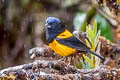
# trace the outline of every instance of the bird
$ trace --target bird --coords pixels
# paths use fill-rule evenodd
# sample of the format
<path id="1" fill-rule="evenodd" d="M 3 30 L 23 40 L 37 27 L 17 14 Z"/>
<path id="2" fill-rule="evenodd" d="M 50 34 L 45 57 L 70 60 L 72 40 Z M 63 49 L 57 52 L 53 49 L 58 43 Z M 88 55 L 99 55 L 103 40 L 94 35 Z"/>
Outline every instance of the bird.
<path id="1" fill-rule="evenodd" d="M 65 57 L 81 52 L 85 52 L 89 53 L 88 52 L 96 56 L 102 60 L 103 61 L 105 61 L 105 58 L 104 57 L 100 55 L 95 52 L 94 52 L 84 43 L 79 39 L 76 37 L 69 31 L 61 20 L 55 17 L 48 17 L 45 22 L 46 32 L 46 39 L 48 42 L 49 47 L 56 53 L 61 56 Z"/>

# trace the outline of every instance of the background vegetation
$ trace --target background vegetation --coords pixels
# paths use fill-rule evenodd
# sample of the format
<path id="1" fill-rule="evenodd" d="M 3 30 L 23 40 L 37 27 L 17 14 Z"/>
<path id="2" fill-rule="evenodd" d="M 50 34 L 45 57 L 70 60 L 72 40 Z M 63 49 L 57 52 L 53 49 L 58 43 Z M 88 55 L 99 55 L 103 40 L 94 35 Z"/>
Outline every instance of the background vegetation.
<path id="1" fill-rule="evenodd" d="M 5 68 L 5 67 L 17 65 L 31 62 L 32 61 L 29 57 L 29 56 L 28 52 L 31 48 L 39 46 L 38 47 L 44 46 L 45 43 L 46 45 L 45 34 L 45 26 L 44 28 L 45 19 L 49 16 L 55 16 L 61 19 L 68 27 L 71 31 L 78 30 L 86 31 L 86 25 L 89 24 L 93 24 L 94 20 L 96 19 L 98 23 L 97 26 L 99 27 L 96 29 L 101 30 L 101 35 L 106 37 L 109 40 L 118 44 L 119 46 L 120 40 L 120 1 L 118 0 L 111 0 L 111 2 L 110 3 L 106 0 L 58 0 L 0 0 L 0 68 Z M 113 1 L 115 5 L 111 6 L 110 6 L 106 4 L 113 4 Z"/>

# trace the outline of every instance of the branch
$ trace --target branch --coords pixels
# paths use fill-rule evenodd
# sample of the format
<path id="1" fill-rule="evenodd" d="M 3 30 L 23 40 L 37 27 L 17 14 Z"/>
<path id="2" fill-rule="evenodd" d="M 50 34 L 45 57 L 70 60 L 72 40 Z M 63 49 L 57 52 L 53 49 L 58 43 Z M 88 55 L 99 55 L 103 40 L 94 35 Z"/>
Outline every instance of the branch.
<path id="1" fill-rule="evenodd" d="M 97 68 L 93 69 L 81 69 L 81 70 L 76 68 L 73 66 L 67 65 L 67 64 L 63 62 L 53 61 L 47 61 L 41 60 L 43 61 L 37 60 L 39 61 L 36 61 L 32 63 L 22 65 L 14 67 L 9 67 L 11 68 L 4 69 L 0 71 L 0 79 L 17 79 L 17 80 L 21 79 L 28 80 L 26 79 L 31 79 L 36 80 L 34 79 L 55 80 L 61 80 L 65 79 L 68 80 L 73 79 L 71 80 L 85 79 L 83 80 L 87 79 L 92 80 L 90 79 L 97 80 L 95 79 L 99 80 L 104 79 L 104 80 L 113 79 L 118 80 L 120 75 L 120 69 L 116 69 L 105 66 L 101 66 Z M 41 70 L 43 69 L 46 70 L 46 71 Z"/>

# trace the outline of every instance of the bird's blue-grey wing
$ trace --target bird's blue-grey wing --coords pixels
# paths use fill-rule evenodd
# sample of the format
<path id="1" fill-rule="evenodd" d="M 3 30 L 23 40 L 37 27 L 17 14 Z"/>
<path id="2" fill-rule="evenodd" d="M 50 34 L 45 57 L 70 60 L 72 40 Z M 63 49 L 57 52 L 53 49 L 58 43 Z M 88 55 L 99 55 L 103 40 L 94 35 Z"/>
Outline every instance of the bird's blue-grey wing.
<path id="1" fill-rule="evenodd" d="M 84 43 L 74 36 L 67 38 L 56 38 L 57 41 L 62 44 L 72 48 L 76 49 L 80 51 L 89 51 L 91 49 L 84 44 Z"/>

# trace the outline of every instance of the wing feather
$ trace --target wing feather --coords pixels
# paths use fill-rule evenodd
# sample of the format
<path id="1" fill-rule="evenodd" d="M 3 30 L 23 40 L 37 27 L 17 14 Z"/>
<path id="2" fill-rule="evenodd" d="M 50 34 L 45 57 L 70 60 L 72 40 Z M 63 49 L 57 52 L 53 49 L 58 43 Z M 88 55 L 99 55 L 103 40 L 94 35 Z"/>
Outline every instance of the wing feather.
<path id="1" fill-rule="evenodd" d="M 69 47 L 74 48 L 80 51 L 89 51 L 91 49 L 84 44 L 84 43 L 74 36 L 67 38 L 56 38 L 56 40 L 60 43 Z"/>

